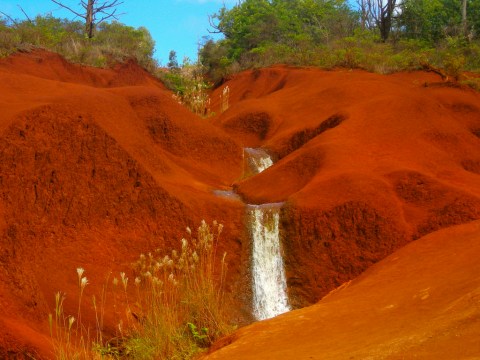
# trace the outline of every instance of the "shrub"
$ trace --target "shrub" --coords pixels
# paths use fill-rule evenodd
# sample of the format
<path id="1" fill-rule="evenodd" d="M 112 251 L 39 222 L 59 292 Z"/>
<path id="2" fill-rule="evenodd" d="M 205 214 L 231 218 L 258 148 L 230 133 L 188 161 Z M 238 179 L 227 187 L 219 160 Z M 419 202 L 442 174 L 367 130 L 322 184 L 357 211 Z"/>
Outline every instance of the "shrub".
<path id="1" fill-rule="evenodd" d="M 461 81 L 461 84 L 465 85 L 471 88 L 476 91 L 480 91 L 480 79 L 471 78 L 469 79 L 468 79 Z"/>
<path id="2" fill-rule="evenodd" d="M 139 343 L 138 339 L 142 339 L 142 344 L 147 344 L 157 358 L 172 358 L 179 352 L 186 356 L 208 346 L 215 340 L 231 330 L 226 311 L 224 286 L 226 270 L 225 255 L 217 262 L 217 243 L 223 227 L 215 222 L 211 228 L 203 221 L 195 238 L 190 234 L 189 239 L 183 238 L 180 252 L 173 251 L 171 256 L 164 256 L 159 252 L 142 256 L 135 264 L 134 268 L 137 275 L 136 282 L 139 292 L 139 304 L 141 311 L 142 323 L 128 342 Z"/>
<path id="3" fill-rule="evenodd" d="M 182 66 L 178 68 L 173 67 L 161 75 L 163 81 L 166 86 L 174 92 L 176 100 L 187 107 L 194 113 L 204 117 L 210 115 L 210 98 L 208 92 L 212 85 L 205 80 L 204 69 L 200 63 L 192 64 L 187 57 L 183 62 Z"/>
<path id="4" fill-rule="evenodd" d="M 104 23 L 100 24 L 96 37 L 92 40 L 103 50 L 101 51 L 116 59 L 121 61 L 127 58 L 132 58 L 136 59 L 138 63 L 148 70 L 153 71 L 156 66 L 156 62 L 153 58 L 155 43 L 148 30 L 144 27 L 134 28 L 115 21 L 110 23 Z"/>
<path id="5" fill-rule="evenodd" d="M 215 222 L 210 226 L 203 220 L 195 237 L 187 227 L 188 237 L 181 240 L 181 247 L 179 251 L 173 250 L 171 255 L 163 255 L 160 250 L 141 256 L 133 265 L 135 289 L 131 289 L 128 278 L 125 273 L 121 273 L 119 278 L 113 278 L 114 296 L 114 308 L 119 303 L 124 303 L 126 316 L 119 320 L 117 337 L 106 339 L 103 333 L 103 313 L 107 295 L 104 287 L 99 308 L 94 297 L 92 298 L 96 317 L 95 329 L 91 330 L 82 320 L 82 309 L 83 291 L 88 283 L 82 268 L 77 269 L 79 285 L 78 308 L 77 318 L 64 314 L 63 308 L 64 296 L 57 292 L 54 314 L 49 315 L 50 331 L 56 359 L 126 358 L 131 359 L 189 359 L 214 341 L 232 330 L 227 312 L 229 300 L 225 291 L 225 280 L 226 272 L 225 253 L 219 260 L 217 257 L 218 241 L 222 231 L 222 225 Z M 134 302 L 130 301 L 132 297 L 130 290 L 135 290 Z"/>
<path id="6" fill-rule="evenodd" d="M 6 56 L 18 50 L 34 47 L 40 47 L 60 54 L 70 61 L 98 67 L 103 67 L 112 61 L 123 61 L 128 58 L 134 58 L 143 67 L 153 73 L 156 69 L 158 63 L 153 59 L 154 41 L 146 28 L 142 27 L 136 29 L 117 22 L 99 24 L 95 38 L 89 39 L 83 35 L 84 27 L 82 22 L 56 18 L 49 15 L 47 16 L 37 16 L 34 20 L 17 21 L 13 23 L 0 22 L 0 56 Z"/>
<path id="7" fill-rule="evenodd" d="M 19 41 L 19 37 L 17 33 L 13 29 L 9 27 L 5 21 L 0 21 L 0 57 L 5 57 L 18 50 Z"/>

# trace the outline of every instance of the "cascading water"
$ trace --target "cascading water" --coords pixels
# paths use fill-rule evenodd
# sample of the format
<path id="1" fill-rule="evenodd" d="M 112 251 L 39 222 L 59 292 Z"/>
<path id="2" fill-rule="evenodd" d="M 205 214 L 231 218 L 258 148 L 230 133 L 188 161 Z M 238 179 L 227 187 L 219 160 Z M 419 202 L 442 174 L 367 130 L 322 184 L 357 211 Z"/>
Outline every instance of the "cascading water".
<path id="1" fill-rule="evenodd" d="M 252 277 L 253 299 L 253 314 L 259 320 L 270 318 L 291 310 L 288 301 L 286 280 L 280 242 L 279 229 L 279 223 L 281 203 L 276 204 L 248 205 L 247 208 L 252 240 Z M 246 161 L 252 174 L 258 174 L 274 164 L 269 155 L 262 149 L 245 148 L 245 153 L 247 156 Z"/>
<path id="2" fill-rule="evenodd" d="M 253 314 L 259 320 L 267 319 L 273 317 L 290 310 L 286 289 L 287 289 L 286 279 L 280 245 L 279 228 L 279 214 L 281 204 L 265 204 L 263 205 L 249 205 L 248 208 L 252 239 L 252 260 Z"/>
<path id="3" fill-rule="evenodd" d="M 266 151 L 262 149 L 246 148 L 244 150 L 246 157 L 246 162 L 248 166 L 248 170 L 246 175 L 254 175 L 259 173 L 263 171 L 269 167 L 273 165 L 273 161 Z"/>
<path id="4" fill-rule="evenodd" d="M 248 217 L 252 242 L 252 264 L 253 315 L 259 320 L 267 319 L 291 310 L 288 300 L 286 279 L 280 241 L 279 226 L 281 203 L 258 205 L 247 205 Z M 271 158 L 264 149 L 245 148 L 244 177 L 253 176 L 265 170 L 274 164 Z M 213 190 L 215 195 L 234 200 L 242 200 L 233 190 Z"/>

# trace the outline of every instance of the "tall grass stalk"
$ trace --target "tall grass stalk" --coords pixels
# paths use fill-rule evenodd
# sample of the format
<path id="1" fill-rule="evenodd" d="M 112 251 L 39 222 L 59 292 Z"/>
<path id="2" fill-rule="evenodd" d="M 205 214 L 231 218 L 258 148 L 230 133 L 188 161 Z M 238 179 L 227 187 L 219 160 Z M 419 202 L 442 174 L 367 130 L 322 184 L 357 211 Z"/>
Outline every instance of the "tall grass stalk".
<path id="1" fill-rule="evenodd" d="M 54 315 L 50 314 L 48 318 L 50 334 L 55 357 L 58 360 L 70 360 L 74 359 L 83 360 L 92 359 L 90 352 L 89 339 L 90 337 L 89 330 L 84 328 L 79 320 L 81 317 L 77 314 L 77 320 L 74 316 L 65 314 L 64 309 L 65 294 L 58 292 L 55 295 L 55 302 Z M 76 327 L 73 327 L 74 323 L 76 323 Z M 79 302 L 79 310 L 80 308 L 80 300 Z M 80 309 L 78 314 L 80 314 L 81 314 Z"/>
<path id="2" fill-rule="evenodd" d="M 145 345 L 150 346 L 154 357 L 166 359 L 187 358 L 202 348 L 208 347 L 213 341 L 231 330 L 225 305 L 225 279 L 226 271 L 225 254 L 217 260 L 218 239 L 222 231 L 222 225 L 215 222 L 210 226 L 203 221 L 197 232 L 196 238 L 188 228 L 189 237 L 181 239 L 181 248 L 179 252 L 174 250 L 171 255 L 161 256 L 159 251 L 154 254 L 142 255 L 135 265 L 137 274 L 136 283 L 138 287 L 138 304 L 142 312 L 141 326 L 134 338 L 145 340 Z"/>
<path id="3" fill-rule="evenodd" d="M 229 99 L 230 89 L 228 85 L 226 86 L 225 86 L 222 92 L 221 97 L 222 108 L 222 112 L 225 112 L 229 107 Z"/>
<path id="4" fill-rule="evenodd" d="M 188 237 L 181 239 L 180 250 L 174 250 L 168 255 L 163 255 L 160 250 L 142 256 L 132 265 L 135 274 L 134 289 L 130 285 L 126 273 L 120 272 L 120 278 L 113 277 L 113 304 L 107 304 L 107 286 L 103 286 L 99 304 L 96 297 L 92 297 L 92 302 L 95 313 L 95 323 L 91 330 L 89 324 L 82 323 L 82 307 L 85 287 L 89 284 L 82 267 L 77 269 L 79 292 L 77 318 L 64 313 L 63 304 L 66 296 L 60 293 L 56 293 L 54 314 L 49 315 L 50 332 L 56 359 L 188 359 L 207 347 L 218 338 L 234 329 L 230 324 L 227 310 L 228 300 L 225 294 L 225 283 L 227 267 L 225 260 L 226 254 L 217 259 L 218 242 L 223 226 L 215 222 L 210 226 L 203 220 L 195 237 L 187 227 Z M 119 306 L 125 307 L 125 315 L 118 319 L 117 336 L 108 340 L 104 333 L 104 314 L 106 308 L 113 307 L 116 314 Z M 94 329 L 96 334 L 92 340 L 90 334 Z"/>

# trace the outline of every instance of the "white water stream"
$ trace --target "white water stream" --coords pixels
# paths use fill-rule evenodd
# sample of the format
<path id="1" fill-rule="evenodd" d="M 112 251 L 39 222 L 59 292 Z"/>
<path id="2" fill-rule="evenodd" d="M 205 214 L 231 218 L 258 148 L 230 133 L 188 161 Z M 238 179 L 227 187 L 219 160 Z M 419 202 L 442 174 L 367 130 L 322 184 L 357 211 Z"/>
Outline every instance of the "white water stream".
<path id="1" fill-rule="evenodd" d="M 280 241 L 279 224 L 281 203 L 274 204 L 252 205 L 247 205 L 252 242 L 252 279 L 253 301 L 253 315 L 259 320 L 271 318 L 290 310 L 287 293 L 287 286 Z M 260 173 L 273 164 L 273 162 L 268 154 L 263 149 L 256 149 L 246 148 L 247 162 L 253 174 Z"/>
<path id="2" fill-rule="evenodd" d="M 252 276 L 253 298 L 253 315 L 259 320 L 271 318 L 290 310 L 287 293 L 287 286 L 281 249 L 279 231 L 279 216 L 281 204 L 266 204 L 262 205 L 249 205 L 248 208 L 252 239 Z"/>
<path id="3" fill-rule="evenodd" d="M 251 264 L 253 300 L 253 314 L 257 320 L 268 319 L 291 310 L 288 299 L 287 290 L 287 285 L 282 254 L 279 229 L 281 203 L 258 205 L 247 205 L 248 225 L 249 223 L 252 243 L 252 257 Z M 266 151 L 262 149 L 244 148 L 244 177 L 256 175 L 273 165 L 273 161 Z M 213 190 L 214 195 L 238 201 L 242 199 L 232 190 Z"/>
<path id="4" fill-rule="evenodd" d="M 245 159 L 247 164 L 249 168 L 251 175 L 257 174 L 263 171 L 274 164 L 271 158 L 265 150 L 258 148 L 257 149 L 253 148 L 244 148 Z"/>

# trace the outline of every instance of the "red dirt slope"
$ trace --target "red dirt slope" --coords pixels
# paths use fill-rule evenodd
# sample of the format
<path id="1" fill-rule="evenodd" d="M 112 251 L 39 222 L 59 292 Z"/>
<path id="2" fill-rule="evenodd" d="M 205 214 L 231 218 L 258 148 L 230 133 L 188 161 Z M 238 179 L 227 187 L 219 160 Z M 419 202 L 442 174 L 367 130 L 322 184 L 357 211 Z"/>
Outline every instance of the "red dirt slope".
<path id="1" fill-rule="evenodd" d="M 434 231 L 480 218 L 480 96 L 472 91 L 439 86 L 435 74 L 417 73 L 384 76 L 355 71 L 328 72 L 312 69 L 275 68 L 245 72 L 230 80 L 230 109 L 210 121 L 199 119 L 173 100 L 170 92 L 132 62 L 107 71 L 69 64 L 56 55 L 43 52 L 16 55 L 0 61 L 0 280 L 0 358 L 49 355 L 46 320 L 53 307 L 54 292 L 67 292 L 66 313 L 76 314 L 77 281 L 75 267 L 84 267 L 90 282 L 84 297 L 98 294 L 109 272 L 125 270 L 140 254 L 157 248 L 176 249 L 186 226 L 195 228 L 202 218 L 226 224 L 222 250 L 227 250 L 232 286 L 245 309 L 248 305 L 249 240 L 245 239 L 244 208 L 242 202 L 214 196 L 213 189 L 228 189 L 232 183 L 249 203 L 286 201 L 282 215 L 285 254 L 290 298 L 294 306 L 314 303 L 330 291 L 411 241 Z M 273 167 L 254 177 L 242 180 L 242 146 L 264 146 L 278 161 Z M 221 88 L 214 93 L 214 110 L 219 113 Z M 86 305 L 84 321 L 93 320 Z M 369 295 L 360 287 L 358 298 Z"/>
<path id="2" fill-rule="evenodd" d="M 320 359 L 324 360 L 347 359 L 477 359 L 480 353 L 480 261 L 480 221 L 435 232 L 408 245 L 369 269 L 358 278 L 328 295 L 316 305 L 282 315 L 274 319 L 257 323 L 242 329 L 222 342 L 227 345 L 203 359 L 208 360 L 278 359 L 287 360 Z"/>
<path id="3" fill-rule="evenodd" d="M 238 273 L 243 232 L 242 203 L 215 197 L 212 191 L 229 185 L 240 176 L 241 168 L 241 148 L 222 131 L 194 115 L 173 100 L 170 92 L 138 66 L 130 63 L 109 71 L 68 64 L 57 55 L 39 51 L 15 56 L 0 61 L 0 191 L 0 357 L 21 356 L 38 351 L 49 352 L 49 343 L 43 335 L 48 333 L 46 320 L 54 305 L 54 292 L 67 292 L 66 314 L 75 314 L 77 288 L 76 267 L 84 267 L 90 283 L 85 295 L 99 294 L 108 272 L 130 271 L 130 263 L 142 253 L 161 248 L 168 250 L 178 248 L 186 226 L 195 229 L 203 218 L 208 221 L 217 220 L 225 225 L 225 237 L 231 241 L 220 246 L 228 252 L 233 284 L 240 278 Z M 86 322 L 90 306 L 86 305 Z"/>
<path id="4" fill-rule="evenodd" d="M 300 69 L 278 66 L 271 68 L 245 72 L 235 76 L 213 94 L 215 112 L 220 112 L 221 95 L 225 85 L 230 87 L 229 109 L 215 118 L 214 123 L 234 136 L 244 146 L 265 148 L 278 160 L 275 165 L 260 174 L 236 183 L 236 189 L 248 203 L 286 202 L 283 212 L 284 245 L 290 298 L 295 306 L 314 303 L 332 289 L 355 277 L 370 266 L 410 241 L 436 230 L 480 218 L 480 95 L 472 90 L 444 86 L 437 75 L 422 72 L 406 73 L 385 76 L 358 71 L 324 71 L 312 68 Z"/>

